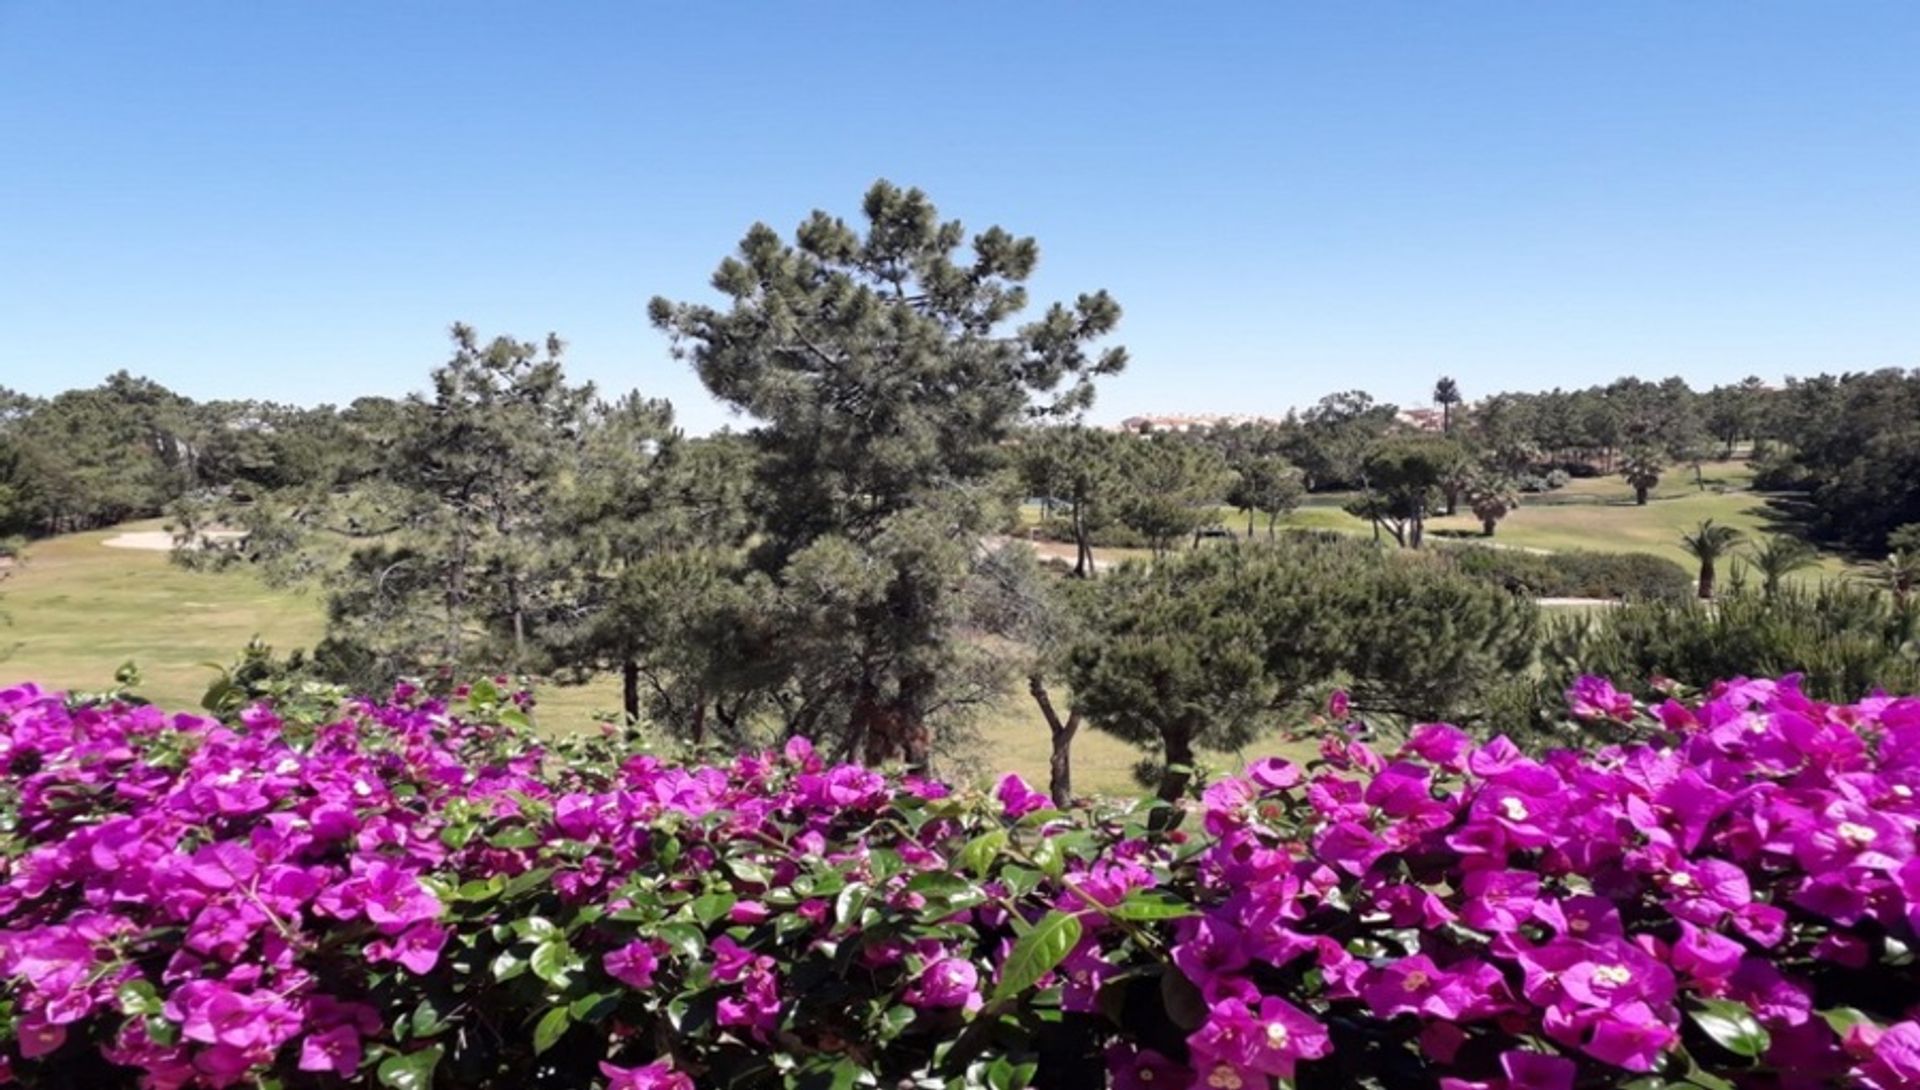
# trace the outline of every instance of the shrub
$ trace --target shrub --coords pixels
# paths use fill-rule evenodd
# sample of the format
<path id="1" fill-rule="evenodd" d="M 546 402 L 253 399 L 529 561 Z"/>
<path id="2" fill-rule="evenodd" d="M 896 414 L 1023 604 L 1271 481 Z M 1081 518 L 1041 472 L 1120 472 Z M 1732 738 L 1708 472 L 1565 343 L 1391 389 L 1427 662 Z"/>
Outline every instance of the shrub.
<path id="1" fill-rule="evenodd" d="M 1920 691 L 1920 613 L 1870 589 L 1830 581 L 1812 589 L 1787 586 L 1770 595 L 1755 589 L 1732 591 L 1709 605 L 1689 599 L 1644 602 L 1615 608 L 1552 632 L 1543 651 L 1550 685 L 1562 685 L 1586 671 L 1602 672 L 1650 696 L 1662 678 L 1698 688 L 1732 677 L 1797 674 L 1805 691 L 1824 700 L 1856 700 L 1884 686 L 1896 691 Z"/>
<path id="2" fill-rule="evenodd" d="M 1477 546 L 1450 546 L 1444 554 L 1463 574 L 1497 583 L 1513 592 L 1534 597 L 1570 597 L 1638 600 L 1682 600 L 1693 594 L 1693 578 L 1682 566 L 1654 554 L 1569 551 L 1545 554 Z"/>
<path id="3" fill-rule="evenodd" d="M 1920 940 L 1920 700 L 1815 703 L 1789 682 L 1737 682 L 1701 702 L 1642 709 L 1601 681 L 1574 686 L 1574 713 L 1594 736 L 1627 744 L 1535 760 L 1443 725 L 1424 726 L 1391 758 L 1335 738 L 1308 769 L 1270 758 L 1207 787 L 1189 830 L 1152 832 L 1128 811 L 1063 814 L 1011 777 L 991 797 L 822 761 L 802 743 L 716 767 L 687 767 L 589 742 L 547 753 L 525 735 L 518 706 L 485 686 L 460 710 L 401 689 L 387 702 L 354 701 L 338 723 L 283 722 L 257 706 L 231 725 L 121 705 L 77 707 L 28 687 L 0 692 L 6 864 L 0 895 L 0 1070 L 32 1087 L 384 1085 L 399 1090 L 861 1086 L 1255 1088 L 1289 1077 L 1294 1086 L 1564 1088 L 1633 1085 L 1768 1086 L 1907 1088 L 1920 1079 L 1920 975 L 1907 952 Z"/>

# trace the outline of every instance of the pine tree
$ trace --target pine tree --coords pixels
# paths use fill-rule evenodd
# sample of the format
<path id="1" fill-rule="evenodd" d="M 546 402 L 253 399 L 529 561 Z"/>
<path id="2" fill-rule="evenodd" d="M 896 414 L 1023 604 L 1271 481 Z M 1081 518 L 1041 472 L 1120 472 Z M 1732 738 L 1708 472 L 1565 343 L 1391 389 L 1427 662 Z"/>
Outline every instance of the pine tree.
<path id="1" fill-rule="evenodd" d="M 1067 416 L 1090 403 L 1093 379 L 1124 367 L 1123 350 L 1090 348 L 1119 322 L 1120 307 L 1103 291 L 1079 296 L 1072 306 L 1055 304 L 1028 325 L 1012 324 L 1028 302 L 1024 284 L 1038 261 L 1038 245 L 995 227 L 970 237 L 959 222 L 942 220 L 925 194 L 882 181 L 865 194 L 863 230 L 820 211 L 800 225 L 790 243 L 764 224 L 754 226 L 712 279 L 727 301 L 722 308 L 655 298 L 649 313 L 716 398 L 756 420 L 758 544 L 752 561 L 790 604 L 794 728 L 833 733 L 872 760 L 899 758 L 924 767 L 932 748 L 928 719 L 947 703 L 943 689 L 962 672 L 954 632 L 966 610 L 962 595 L 978 539 L 999 519 L 995 480 L 1002 444 L 1032 412 Z"/>

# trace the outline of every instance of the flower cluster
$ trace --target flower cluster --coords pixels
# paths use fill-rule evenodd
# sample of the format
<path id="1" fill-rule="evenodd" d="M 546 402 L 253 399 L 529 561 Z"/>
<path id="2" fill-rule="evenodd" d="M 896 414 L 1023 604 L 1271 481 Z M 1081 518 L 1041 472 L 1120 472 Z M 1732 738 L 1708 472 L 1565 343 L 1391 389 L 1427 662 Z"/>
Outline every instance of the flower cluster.
<path id="1" fill-rule="evenodd" d="M 1338 737 L 1305 767 L 1270 758 L 1211 784 L 1184 816 L 1132 807 L 1063 814 L 1015 777 L 984 793 L 822 761 L 804 742 L 716 766 L 682 766 L 599 739 L 545 748 L 525 729 L 515 701 L 484 685 L 456 707 L 405 688 L 311 724 L 251 708 L 231 724 L 128 705 L 78 706 L 27 685 L 0 694 L 0 1077 L 37 1085 L 174 1088 L 250 1085 L 689 1090 L 695 1086 L 1084 1086 L 1093 1072 L 1120 1087 L 1437 1086 L 1450 1090 L 1567 1090 L 1628 1084 L 1792 1089 L 1920 1086 L 1920 858 L 1920 700 L 1877 698 L 1842 707 L 1806 700 L 1790 681 L 1728 684 L 1700 701 L 1645 709 L 1589 678 L 1572 695 L 1576 713 L 1636 742 L 1534 756 L 1439 724 L 1418 727 L 1395 753 Z"/>
<path id="2" fill-rule="evenodd" d="M 1316 773 L 1266 761 L 1205 791 L 1205 824 L 1214 838 L 1200 862 L 1194 896 L 1204 911 L 1179 923 L 1172 957 L 1205 1006 L 1174 1079 L 1230 1090 L 1293 1075 L 1311 1061 L 1356 1078 L 1370 1071 L 1426 1070 L 1451 1090 L 1551 1090 L 1618 1085 L 1646 1072 L 1768 1086 L 1920 1086 L 1920 978 L 1909 953 L 1920 925 L 1920 700 L 1878 698 L 1842 708 L 1809 701 L 1790 680 L 1729 684 L 1695 707 L 1671 701 L 1652 709 L 1659 737 L 1643 744 L 1528 757 L 1503 738 L 1482 744 L 1444 723 L 1418 727 L 1398 754 L 1383 757 L 1362 744 L 1328 742 Z M 1576 716 L 1631 722 L 1636 707 L 1602 680 L 1587 678 L 1570 695 Z M 1170 1057 L 1139 1053 L 1127 1062 L 1165 1066 Z"/>

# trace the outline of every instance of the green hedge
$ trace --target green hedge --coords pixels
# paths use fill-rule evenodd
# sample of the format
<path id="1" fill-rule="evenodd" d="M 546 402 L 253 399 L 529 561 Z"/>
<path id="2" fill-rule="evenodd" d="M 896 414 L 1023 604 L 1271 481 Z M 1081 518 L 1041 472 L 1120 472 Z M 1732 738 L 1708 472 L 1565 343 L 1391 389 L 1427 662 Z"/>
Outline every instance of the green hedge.
<path id="1" fill-rule="evenodd" d="M 1693 593 L 1692 574 L 1675 562 L 1651 554 L 1571 551 L 1546 554 L 1481 546 L 1452 546 L 1444 550 L 1448 561 L 1463 574 L 1500 583 L 1511 591 L 1535 597 L 1568 597 L 1622 599 L 1638 601 L 1683 601 Z"/>

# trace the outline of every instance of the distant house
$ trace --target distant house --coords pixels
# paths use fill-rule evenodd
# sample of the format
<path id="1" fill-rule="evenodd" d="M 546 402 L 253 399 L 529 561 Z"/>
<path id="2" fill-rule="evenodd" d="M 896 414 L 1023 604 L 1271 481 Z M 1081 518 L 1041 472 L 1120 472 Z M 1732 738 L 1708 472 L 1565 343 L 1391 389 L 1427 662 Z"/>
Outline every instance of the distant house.
<path id="1" fill-rule="evenodd" d="M 1441 409 L 1435 408 L 1407 408 L 1399 411 L 1396 415 L 1397 422 L 1409 430 L 1432 433 L 1442 433 L 1445 428 L 1445 416 Z"/>
<path id="2" fill-rule="evenodd" d="M 1252 424 L 1278 425 L 1283 421 L 1277 418 L 1244 414 L 1194 414 L 1190 415 L 1143 415 L 1126 418 L 1117 425 L 1117 430 L 1138 434 L 1175 433 Z"/>

